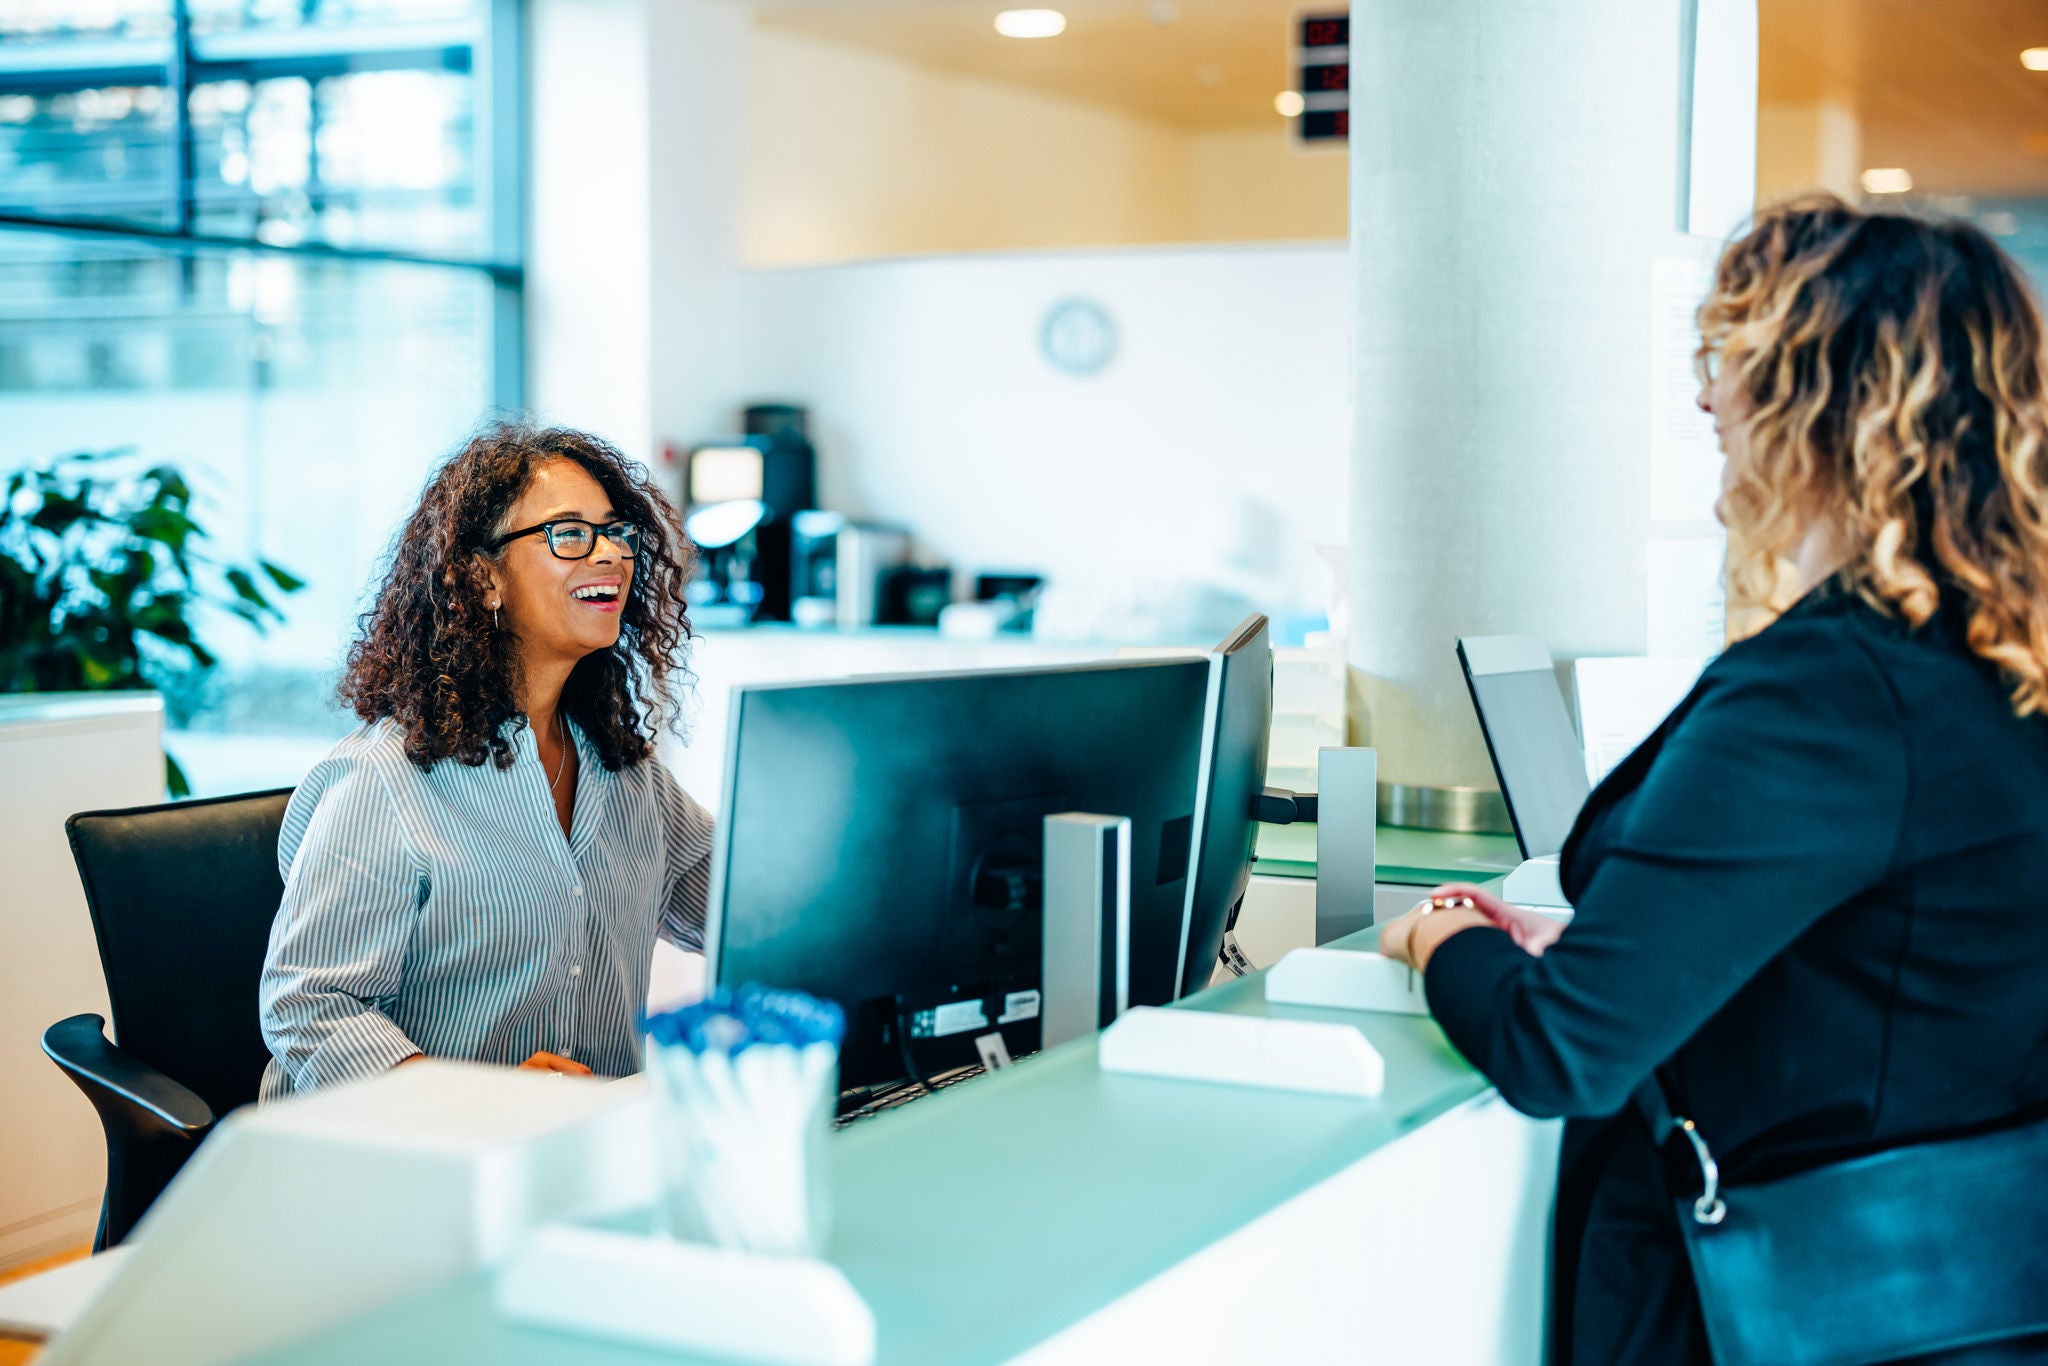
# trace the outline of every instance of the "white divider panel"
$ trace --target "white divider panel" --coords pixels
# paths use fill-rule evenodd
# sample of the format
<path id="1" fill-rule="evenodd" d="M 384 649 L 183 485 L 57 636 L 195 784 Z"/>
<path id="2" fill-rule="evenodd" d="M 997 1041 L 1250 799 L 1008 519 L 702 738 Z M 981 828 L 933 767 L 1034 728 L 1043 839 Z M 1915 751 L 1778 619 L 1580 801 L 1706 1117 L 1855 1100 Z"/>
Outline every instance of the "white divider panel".
<path id="1" fill-rule="evenodd" d="M 1420 978 L 1403 965 L 1374 952 L 1304 947 L 1287 953 L 1267 974 L 1265 985 L 1266 1000 L 1274 1003 L 1421 1015 L 1429 1014 Z"/>
<path id="2" fill-rule="evenodd" d="M 871 1309 L 836 1266 L 816 1259 L 759 1255 L 653 1237 L 566 1226 L 541 1228 L 498 1276 L 494 1303 L 502 1317 L 563 1332 L 643 1344 L 683 1353 L 794 1366 L 866 1366 L 875 1359 L 877 1328 Z"/>
<path id="3" fill-rule="evenodd" d="M 1237 1085 L 1361 1097 L 1379 1096 L 1384 1086 L 1384 1059 L 1356 1028 L 1340 1024 L 1263 1018 L 1205 1011 L 1136 1006 L 1100 1036 L 1099 1063 L 1104 1071 Z"/>

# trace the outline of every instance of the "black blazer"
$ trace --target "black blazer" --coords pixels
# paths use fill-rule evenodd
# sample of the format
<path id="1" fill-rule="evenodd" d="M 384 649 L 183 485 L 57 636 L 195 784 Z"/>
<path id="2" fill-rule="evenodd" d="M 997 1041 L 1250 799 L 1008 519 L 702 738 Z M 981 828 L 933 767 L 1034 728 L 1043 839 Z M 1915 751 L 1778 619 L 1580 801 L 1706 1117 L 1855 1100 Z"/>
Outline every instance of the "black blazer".
<path id="1" fill-rule="evenodd" d="M 1558 1362 L 1706 1362 L 1706 1350 L 1676 1222 L 1643 1124 L 1625 1107 L 1632 1092 L 1657 1069 L 1681 1112 L 1695 1117 L 1731 1182 L 2011 1115 L 2048 1099 L 2048 718 L 2015 717 L 2004 682 L 1964 645 L 1959 612 L 1947 607 L 1916 633 L 1828 583 L 1754 638 L 1728 648 L 1658 731 L 1592 792 L 1563 853 L 1563 878 L 1576 918 L 1543 958 L 1530 958 L 1494 929 L 1461 932 L 1438 948 L 1425 975 L 1431 1009 L 1453 1043 L 1521 1112 L 1569 1118 L 1560 1173 L 1553 1311 Z"/>

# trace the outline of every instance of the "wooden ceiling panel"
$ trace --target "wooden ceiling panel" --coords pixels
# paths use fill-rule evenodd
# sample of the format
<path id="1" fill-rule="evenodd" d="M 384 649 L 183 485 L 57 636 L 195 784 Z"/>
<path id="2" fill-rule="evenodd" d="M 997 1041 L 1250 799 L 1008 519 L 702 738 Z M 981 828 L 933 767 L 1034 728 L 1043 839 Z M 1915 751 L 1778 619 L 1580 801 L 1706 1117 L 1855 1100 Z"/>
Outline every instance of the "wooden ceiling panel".
<path id="1" fill-rule="evenodd" d="M 1852 112 L 1860 123 L 1863 165 L 1906 166 L 1926 193 L 2001 196 L 2048 195 L 2048 73 L 2027 72 L 2017 60 L 2022 48 L 2048 45 L 2048 0 L 1759 0 L 1761 98 L 1791 104 L 1831 101 Z M 1003 39 L 992 27 L 1001 0 L 756 0 L 757 21 L 769 28 L 979 79 L 999 81 L 1117 109 L 1168 125 L 1191 129 L 1269 126 L 1277 119 L 1272 99 L 1292 83 L 1289 59 L 1301 0 L 1010 0 L 1058 6 L 1069 19 L 1066 33 L 1050 40 Z"/>
<path id="2" fill-rule="evenodd" d="M 1011 0 L 1010 4 L 954 0 L 758 0 L 755 13 L 763 26 L 846 47 L 889 55 L 937 70 L 1001 81 L 1110 107 L 1163 123 L 1193 129 L 1270 125 L 1279 120 L 1272 101 L 1292 84 L 1289 69 L 1295 16 L 1306 7 L 1292 0 Z M 994 15 L 1003 8 L 1057 6 L 1069 21 L 1066 32 L 1053 39 L 1021 40 L 1002 37 L 993 30 Z"/>

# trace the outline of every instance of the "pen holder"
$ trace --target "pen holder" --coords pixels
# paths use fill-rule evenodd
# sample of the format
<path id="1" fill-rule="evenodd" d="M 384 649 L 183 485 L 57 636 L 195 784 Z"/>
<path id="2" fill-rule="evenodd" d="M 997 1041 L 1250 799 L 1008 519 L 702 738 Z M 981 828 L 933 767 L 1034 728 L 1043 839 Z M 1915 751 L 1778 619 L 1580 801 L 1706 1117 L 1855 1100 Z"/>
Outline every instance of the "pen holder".
<path id="1" fill-rule="evenodd" d="M 656 1137 L 663 1170 L 662 1216 L 671 1237 L 762 1254 L 813 1256 L 823 1251 L 829 1229 L 830 1200 L 824 1148 L 837 1096 L 837 1053 L 844 1030 L 844 1015 L 835 1004 L 799 993 L 748 986 L 735 991 L 720 990 L 699 1003 L 648 1019 L 648 1070 L 653 1087 Z"/>

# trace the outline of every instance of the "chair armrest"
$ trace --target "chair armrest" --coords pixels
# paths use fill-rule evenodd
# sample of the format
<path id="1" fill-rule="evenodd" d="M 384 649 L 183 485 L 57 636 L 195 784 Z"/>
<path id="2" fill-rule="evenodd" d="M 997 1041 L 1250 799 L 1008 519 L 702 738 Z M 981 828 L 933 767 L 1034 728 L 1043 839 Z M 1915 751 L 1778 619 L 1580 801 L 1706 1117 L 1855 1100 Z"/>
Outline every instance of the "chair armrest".
<path id="1" fill-rule="evenodd" d="M 41 1041 L 45 1054 L 74 1080 L 104 1116 L 108 1102 L 168 1136 L 179 1136 L 196 1145 L 216 1123 L 216 1117 L 202 1097 L 167 1075 L 127 1053 L 104 1036 L 104 1019 L 96 1014 L 80 1014 L 55 1023 L 46 1030 Z"/>

